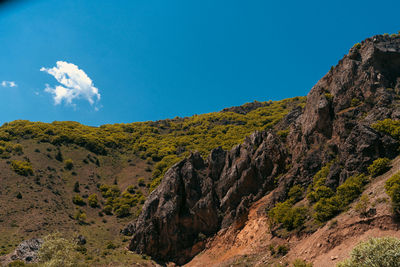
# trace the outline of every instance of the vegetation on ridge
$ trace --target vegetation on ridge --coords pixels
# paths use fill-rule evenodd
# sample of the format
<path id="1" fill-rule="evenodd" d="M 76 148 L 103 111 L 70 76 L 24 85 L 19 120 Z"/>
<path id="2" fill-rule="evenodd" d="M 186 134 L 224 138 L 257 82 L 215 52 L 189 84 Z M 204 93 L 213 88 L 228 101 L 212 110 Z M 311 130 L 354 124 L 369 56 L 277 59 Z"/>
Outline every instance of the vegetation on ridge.
<path id="1" fill-rule="evenodd" d="M 81 146 L 96 154 L 104 155 L 114 150 L 125 151 L 131 151 L 143 159 L 157 162 L 154 167 L 152 175 L 154 181 L 151 185 L 152 190 L 156 187 L 167 169 L 172 165 L 186 156 L 192 151 L 199 151 L 203 156 L 207 156 L 212 149 L 220 146 L 224 149 L 230 149 L 235 145 L 241 143 L 245 137 L 257 130 L 262 130 L 270 128 L 276 124 L 291 110 L 296 107 L 305 105 L 305 97 L 296 97 L 279 101 L 262 102 L 262 106 L 245 114 L 236 113 L 231 111 L 210 113 L 201 115 L 195 115 L 191 117 L 170 119 L 153 122 L 142 122 L 122 124 L 109 124 L 98 127 L 85 126 L 75 122 L 55 122 L 51 123 L 33 122 L 20 120 L 4 124 L 0 129 L 0 140 L 7 141 L 17 141 L 23 139 L 33 139 L 39 142 L 46 142 L 56 145 L 65 144 L 63 145 L 73 144 Z M 73 169 L 72 161 L 66 160 L 66 168 Z"/>

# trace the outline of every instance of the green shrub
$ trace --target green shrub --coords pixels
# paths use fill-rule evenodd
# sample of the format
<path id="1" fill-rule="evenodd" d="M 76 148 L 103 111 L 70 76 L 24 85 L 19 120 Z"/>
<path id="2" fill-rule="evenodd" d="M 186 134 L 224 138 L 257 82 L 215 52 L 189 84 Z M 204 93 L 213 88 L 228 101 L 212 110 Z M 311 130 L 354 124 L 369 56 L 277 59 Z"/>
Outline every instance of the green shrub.
<path id="1" fill-rule="evenodd" d="M 372 128 L 374 128 L 376 130 L 387 134 L 398 140 L 400 140 L 400 120 L 384 119 L 386 120 L 379 121 L 373 124 L 372 123 Z"/>
<path id="2" fill-rule="evenodd" d="M 138 181 L 138 185 L 142 187 L 146 186 L 145 185 L 145 181 L 144 178 L 139 178 Z"/>
<path id="3" fill-rule="evenodd" d="M 117 247 L 115 244 L 110 241 L 108 243 L 107 241 L 106 248 L 109 249 L 116 249 Z"/>
<path id="4" fill-rule="evenodd" d="M 68 267 L 77 266 L 81 266 L 82 259 L 80 255 L 77 251 L 77 246 L 74 241 L 63 237 L 60 233 L 55 233 L 44 237 L 43 241 L 44 241 L 38 253 L 39 262 L 40 266 L 51 267 L 57 267 L 61 266 Z"/>
<path id="5" fill-rule="evenodd" d="M 328 198 L 323 198 L 318 201 L 313 207 L 314 208 L 314 212 L 313 216 L 316 220 L 320 222 L 324 222 L 335 216 L 341 211 L 340 206 L 340 204 L 337 197 L 335 195 L 334 197 Z"/>
<path id="6" fill-rule="evenodd" d="M 312 263 L 308 263 L 305 261 L 301 259 L 297 259 L 293 261 L 291 266 L 294 267 L 313 267 L 313 264 Z"/>
<path id="7" fill-rule="evenodd" d="M 105 214 L 110 215 L 114 214 L 112 213 L 113 207 L 111 205 L 107 205 L 105 206 L 104 206 L 103 210 Z"/>
<path id="8" fill-rule="evenodd" d="M 85 222 L 87 218 L 86 213 L 82 212 L 84 211 L 79 210 L 75 213 L 74 217 L 78 222 L 82 224 L 85 223 Z"/>
<path id="9" fill-rule="evenodd" d="M 310 202 L 316 202 L 323 198 L 327 198 L 331 197 L 335 194 L 333 190 L 330 188 L 324 185 L 319 186 L 315 187 L 314 191 L 310 192 L 307 197 Z"/>
<path id="10" fill-rule="evenodd" d="M 324 197 L 318 200 L 314 207 L 314 213 L 313 215 L 316 220 L 320 222 L 324 222 L 330 219 L 338 214 L 342 211 L 355 199 L 361 194 L 364 188 L 365 184 L 367 184 L 369 180 L 364 174 L 349 177 L 343 184 L 337 187 L 335 195 L 327 198 Z"/>
<path id="11" fill-rule="evenodd" d="M 26 161 L 21 161 L 15 160 L 11 162 L 11 167 L 13 171 L 20 175 L 24 176 L 33 175 L 33 169 L 31 163 Z"/>
<path id="12" fill-rule="evenodd" d="M 124 217 L 129 215 L 130 213 L 130 206 L 128 204 L 124 204 L 122 205 L 118 208 L 115 211 L 116 215 L 119 217 Z"/>
<path id="13" fill-rule="evenodd" d="M 380 175 L 384 173 L 390 169 L 390 160 L 387 158 L 378 158 L 368 167 L 368 171 L 372 177 L 375 177 Z"/>
<path id="14" fill-rule="evenodd" d="M 300 200 L 302 198 L 304 190 L 300 185 L 295 185 L 289 190 L 288 195 L 289 199 L 293 199 L 294 202 L 296 202 Z"/>
<path id="15" fill-rule="evenodd" d="M 385 237 L 381 238 L 372 238 L 366 241 L 360 243 L 356 246 L 352 250 L 350 258 L 342 262 L 337 265 L 339 267 L 390 267 L 400 266 L 400 240 L 396 238 L 392 237 Z"/>
<path id="16" fill-rule="evenodd" d="M 57 153 L 56 154 L 55 159 L 61 162 L 63 161 L 63 156 L 60 150 L 58 149 Z"/>
<path id="17" fill-rule="evenodd" d="M 361 101 L 357 98 L 353 98 L 351 101 L 351 107 L 355 107 L 359 105 L 360 105 Z"/>
<path id="18" fill-rule="evenodd" d="M 282 224 L 283 227 L 288 230 L 292 230 L 300 227 L 304 224 L 305 218 L 306 220 L 308 210 L 304 207 L 293 207 L 292 200 L 287 200 L 287 201 L 275 204 L 275 207 L 270 210 L 268 214 L 273 223 Z"/>
<path id="19" fill-rule="evenodd" d="M 96 194 L 91 194 L 88 198 L 88 202 L 89 206 L 93 207 L 94 208 L 98 207 L 98 198 Z"/>
<path id="20" fill-rule="evenodd" d="M 324 166 L 314 175 L 313 179 L 313 183 L 309 186 L 308 191 L 307 197 L 310 202 L 315 202 L 319 200 L 319 199 L 323 197 L 327 197 L 333 195 L 333 191 L 329 189 L 329 188 L 325 186 L 326 179 L 328 175 L 333 162 L 330 162 Z"/>
<path id="21" fill-rule="evenodd" d="M 361 43 L 358 43 L 354 44 L 353 48 L 360 49 L 361 47 Z"/>
<path id="22" fill-rule="evenodd" d="M 400 172 L 398 172 L 386 181 L 385 186 L 386 193 L 388 194 L 391 199 L 392 202 L 392 206 L 393 210 L 396 215 L 400 215 Z"/>
<path id="23" fill-rule="evenodd" d="M 282 256 L 286 255 L 289 251 L 289 248 L 285 245 L 278 245 L 276 249 L 276 253 L 281 256 Z"/>
<path id="24" fill-rule="evenodd" d="M 358 175 L 357 175 L 349 177 L 344 183 L 337 188 L 337 190 L 336 194 L 338 198 L 341 202 L 341 206 L 342 210 L 344 208 L 359 196 L 363 191 L 364 187 L 369 181 L 368 177 L 362 174 Z"/>
<path id="25" fill-rule="evenodd" d="M 332 101 L 333 99 L 333 95 L 330 93 L 325 93 L 325 95 L 324 93 L 325 97 L 328 101 Z"/>
<path id="26" fill-rule="evenodd" d="M 120 196 L 121 192 L 118 186 L 116 185 L 108 185 L 105 184 L 101 185 L 99 189 L 100 189 L 101 193 L 104 198 L 108 198 L 110 197 L 115 198 Z"/>
<path id="27" fill-rule="evenodd" d="M 366 215 L 367 214 L 370 203 L 368 195 L 365 195 L 365 194 L 361 196 L 359 201 L 357 203 L 355 207 L 355 210 L 362 215 Z"/>
<path id="28" fill-rule="evenodd" d="M 79 195 L 77 194 L 73 197 L 72 202 L 76 205 L 82 206 L 86 205 L 86 203 L 82 197 Z"/>
<path id="29" fill-rule="evenodd" d="M 132 186 L 128 186 L 126 190 L 128 192 L 132 194 L 136 193 L 135 192 L 134 186 L 130 185 Z"/>
<path id="30" fill-rule="evenodd" d="M 64 161 L 64 163 L 65 169 L 70 170 L 72 170 L 74 166 L 72 159 L 68 159 Z"/>

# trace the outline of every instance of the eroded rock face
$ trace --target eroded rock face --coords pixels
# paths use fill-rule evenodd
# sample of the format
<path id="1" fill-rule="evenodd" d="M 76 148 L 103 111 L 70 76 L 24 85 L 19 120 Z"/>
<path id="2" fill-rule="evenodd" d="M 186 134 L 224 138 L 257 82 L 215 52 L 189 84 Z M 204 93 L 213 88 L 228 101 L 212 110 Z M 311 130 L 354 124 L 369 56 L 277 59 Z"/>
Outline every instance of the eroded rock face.
<path id="1" fill-rule="evenodd" d="M 220 148 L 214 149 L 205 161 L 196 153 L 173 166 L 166 174 L 160 186 L 149 196 L 137 221 L 129 225 L 124 231 L 133 235 L 129 248 L 140 253 L 144 253 L 163 261 L 173 261 L 179 264 L 185 263 L 204 248 L 204 238 L 212 235 L 221 229 L 231 226 L 241 227 L 246 218 L 249 205 L 269 192 L 273 190 L 270 206 L 286 198 L 288 190 L 296 183 L 306 188 L 312 181 L 314 174 L 329 162 L 333 162 L 325 185 L 335 188 L 353 174 L 365 172 L 368 166 L 378 157 L 395 157 L 398 153 L 399 143 L 389 136 L 380 133 L 371 128 L 371 123 L 387 118 L 400 119 L 400 39 L 382 36 L 375 36 L 364 41 L 360 48 L 355 47 L 313 87 L 307 97 L 307 103 L 304 109 L 298 108 L 289 113 L 270 133 L 256 132 L 230 151 L 224 151 Z M 290 132 L 286 139 L 282 139 L 273 134 L 277 129 L 286 129 L 289 126 Z"/>
<path id="2" fill-rule="evenodd" d="M 134 235 L 129 248 L 138 252 L 148 254 L 160 260 L 169 260 L 180 264 L 184 263 L 204 248 L 203 239 L 232 224 L 235 219 L 245 216 L 248 205 L 273 187 L 274 177 L 282 173 L 285 167 L 286 155 L 278 139 L 272 134 L 257 132 L 252 135 L 242 144 L 237 146 L 227 153 L 220 148 L 214 149 L 205 162 L 198 153 L 194 153 L 188 158 L 174 165 L 166 174 L 159 187 L 151 193 L 144 205 L 143 210 L 136 223 L 129 226 Z"/>

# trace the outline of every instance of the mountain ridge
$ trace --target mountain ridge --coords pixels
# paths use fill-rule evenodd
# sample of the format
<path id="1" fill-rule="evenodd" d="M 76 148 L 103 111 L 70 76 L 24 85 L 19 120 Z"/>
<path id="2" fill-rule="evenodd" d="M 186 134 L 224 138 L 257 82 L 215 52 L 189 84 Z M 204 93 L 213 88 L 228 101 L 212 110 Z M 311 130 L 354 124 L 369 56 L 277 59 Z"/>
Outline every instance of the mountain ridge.
<path id="1" fill-rule="evenodd" d="M 387 157 L 391 159 L 398 155 L 399 141 L 387 134 L 374 130 L 373 124 L 387 118 L 396 120 L 400 118 L 399 105 L 400 81 L 399 77 L 400 69 L 400 39 L 398 35 L 390 36 L 380 35 L 369 38 L 351 48 L 348 54 L 315 85 L 307 96 L 307 102 L 303 110 L 290 124 L 285 142 L 272 132 L 253 134 L 250 138 L 252 142 L 247 141 L 227 152 L 214 150 L 200 169 L 195 167 L 195 162 L 189 162 L 195 155 L 170 169 L 157 189 L 150 196 L 145 203 L 138 221 L 130 226 L 130 232 L 134 234 L 129 248 L 140 253 L 144 253 L 163 261 L 173 261 L 183 265 L 206 246 L 195 236 L 203 234 L 202 229 L 209 221 L 185 225 L 202 212 L 197 208 L 209 205 L 211 210 L 217 209 L 215 223 L 211 228 L 221 230 L 235 223 L 242 225 L 242 216 L 246 218 L 249 205 L 259 199 L 268 192 L 272 192 L 271 200 L 265 204 L 265 209 L 272 209 L 277 203 L 287 200 L 288 190 L 297 185 L 302 188 L 309 188 L 316 173 L 324 168 L 328 170 L 323 184 L 332 195 L 347 179 L 365 173 L 375 159 Z M 208 180 L 216 183 L 214 187 L 218 189 L 220 180 L 224 190 L 210 197 L 207 190 L 197 191 L 189 185 Z M 275 157 L 271 160 L 274 172 L 264 173 L 269 149 Z M 173 194 L 169 196 L 167 183 L 180 185 L 182 189 L 172 190 Z M 265 142 L 277 143 L 281 148 L 262 147 Z M 214 153 L 221 156 L 214 165 Z M 225 203 L 231 203 L 231 209 L 225 209 Z M 327 215 L 331 219 L 339 210 Z M 267 154 L 260 158 L 254 155 L 263 153 Z M 187 173 L 181 179 L 179 173 Z M 324 206 L 325 201 L 316 203 Z M 234 192 L 240 192 L 238 199 Z M 257 193 L 256 186 L 262 190 Z M 281 152 L 274 155 L 276 149 Z"/>

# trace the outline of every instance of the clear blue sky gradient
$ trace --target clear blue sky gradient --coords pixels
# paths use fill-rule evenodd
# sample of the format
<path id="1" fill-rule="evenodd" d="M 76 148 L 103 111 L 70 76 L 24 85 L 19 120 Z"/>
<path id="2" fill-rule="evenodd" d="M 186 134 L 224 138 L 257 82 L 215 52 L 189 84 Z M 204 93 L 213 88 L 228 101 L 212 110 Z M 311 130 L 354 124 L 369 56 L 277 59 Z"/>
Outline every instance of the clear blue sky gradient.
<path id="1" fill-rule="evenodd" d="M 400 1 L 276 1 L 256 0 L 252 1 L 186 0 L 116 0 L 112 1 L 76 0 L 30 0 L 0 8 L 0 80 L 15 81 L 19 86 L 15 88 L 0 88 L 0 124 L 17 119 L 50 122 L 57 120 L 72 120 L 91 125 L 164 119 L 211 112 L 253 101 L 277 100 L 307 94 L 310 89 L 330 68 L 338 62 L 353 44 L 375 34 L 394 33 L 400 30 Z M 86 101 L 78 101 L 76 108 L 64 104 L 55 106 L 49 93 L 44 92 L 45 84 L 56 85 L 56 80 L 51 76 L 38 70 L 42 67 L 53 67 L 59 59 L 77 65 L 87 73 L 101 93 L 101 109 L 97 111 Z"/>

